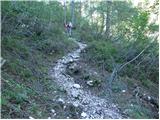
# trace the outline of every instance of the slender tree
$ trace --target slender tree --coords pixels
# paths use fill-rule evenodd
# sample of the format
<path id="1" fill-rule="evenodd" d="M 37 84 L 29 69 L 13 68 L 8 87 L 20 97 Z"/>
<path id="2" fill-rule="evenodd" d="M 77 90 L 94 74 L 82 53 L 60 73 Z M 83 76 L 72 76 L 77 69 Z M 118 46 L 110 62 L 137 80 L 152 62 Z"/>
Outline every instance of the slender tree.
<path id="1" fill-rule="evenodd" d="M 74 26 L 75 19 L 73 18 L 75 18 L 74 15 L 74 0 L 72 0 L 71 3 L 71 21 Z"/>
<path id="2" fill-rule="evenodd" d="M 106 36 L 108 40 L 110 37 L 110 24 L 111 14 L 110 16 L 111 12 L 111 8 L 112 2 L 110 1 L 106 1 L 107 5 L 106 19 Z"/>

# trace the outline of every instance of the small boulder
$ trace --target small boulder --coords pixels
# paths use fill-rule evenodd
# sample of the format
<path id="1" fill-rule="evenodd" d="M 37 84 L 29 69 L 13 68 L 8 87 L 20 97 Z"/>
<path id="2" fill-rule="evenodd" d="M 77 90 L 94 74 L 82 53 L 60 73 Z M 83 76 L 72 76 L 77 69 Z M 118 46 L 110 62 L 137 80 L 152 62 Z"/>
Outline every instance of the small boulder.
<path id="1" fill-rule="evenodd" d="M 87 114 L 84 112 L 82 112 L 81 115 L 83 117 L 87 117 Z"/>
<path id="2" fill-rule="evenodd" d="M 92 80 L 88 81 L 87 80 L 87 85 L 92 86 L 94 86 L 94 84 Z"/>
<path id="3" fill-rule="evenodd" d="M 35 119 L 33 117 L 29 116 L 29 119 Z"/>
<path id="4" fill-rule="evenodd" d="M 57 101 L 62 103 L 63 105 L 65 103 L 63 99 L 61 98 L 60 97 Z"/>
<path id="5" fill-rule="evenodd" d="M 72 93 L 71 93 L 74 98 L 78 98 L 80 94 L 79 93 L 78 91 L 73 90 Z"/>
<path id="6" fill-rule="evenodd" d="M 73 64 L 70 64 L 68 68 L 71 70 L 74 70 L 77 66 L 77 64 L 75 63 L 71 63 Z"/>
<path id="7" fill-rule="evenodd" d="M 151 99 L 150 95 L 149 97 L 148 95 L 147 98 L 150 102 Z"/>
<path id="8" fill-rule="evenodd" d="M 79 106 L 78 103 L 73 103 L 74 108 L 75 107 L 78 107 Z"/>
<path id="9" fill-rule="evenodd" d="M 73 87 L 79 89 L 82 87 L 78 84 L 74 84 Z"/>
<path id="10" fill-rule="evenodd" d="M 75 63 L 69 63 L 67 67 L 69 74 L 76 74 L 80 73 L 80 67 Z"/>
<path id="11" fill-rule="evenodd" d="M 127 90 L 122 90 L 122 93 L 125 93 L 126 91 Z"/>
<path id="12" fill-rule="evenodd" d="M 96 78 L 92 78 L 91 80 L 87 81 L 87 85 L 91 87 L 99 87 L 100 86 L 102 81 L 101 80 Z"/>
<path id="13" fill-rule="evenodd" d="M 50 112 L 55 113 L 55 110 L 53 109 L 50 110 L 52 111 Z"/>
<path id="14" fill-rule="evenodd" d="M 66 107 L 66 105 L 64 105 L 63 108 L 64 110 Z"/>

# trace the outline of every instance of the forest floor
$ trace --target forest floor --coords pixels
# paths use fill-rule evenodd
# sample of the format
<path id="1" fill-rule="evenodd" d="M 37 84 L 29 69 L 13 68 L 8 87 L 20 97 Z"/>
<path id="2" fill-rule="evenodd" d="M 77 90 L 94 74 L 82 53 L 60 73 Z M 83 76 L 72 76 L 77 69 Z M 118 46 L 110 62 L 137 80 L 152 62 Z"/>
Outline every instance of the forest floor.
<path id="1" fill-rule="evenodd" d="M 49 118 L 106 118 L 104 119 L 111 118 L 115 119 L 118 118 L 153 118 L 157 118 L 158 115 L 156 107 L 142 99 L 138 98 L 133 91 L 134 91 L 134 85 L 129 81 L 134 81 L 129 78 L 120 78 L 120 80 L 114 82 L 112 86 L 112 90 L 109 89 L 108 84 L 106 79 L 106 75 L 110 76 L 111 73 L 101 71 L 97 69 L 89 63 L 83 58 L 83 54 L 87 45 L 83 43 L 75 41 L 78 44 L 79 48 L 69 53 L 65 56 L 58 60 L 54 66 L 49 72 L 49 74 L 57 84 L 64 93 L 64 94 L 57 97 L 53 97 L 53 101 L 59 104 L 50 109 L 51 113 Z"/>

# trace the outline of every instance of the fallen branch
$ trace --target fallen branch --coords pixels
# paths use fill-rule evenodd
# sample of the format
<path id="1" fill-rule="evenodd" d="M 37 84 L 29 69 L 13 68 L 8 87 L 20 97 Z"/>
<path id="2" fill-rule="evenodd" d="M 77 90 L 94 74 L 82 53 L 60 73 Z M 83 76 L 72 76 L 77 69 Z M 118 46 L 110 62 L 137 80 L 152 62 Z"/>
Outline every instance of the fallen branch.
<path id="1" fill-rule="evenodd" d="M 144 48 L 138 55 L 131 60 L 127 62 L 122 65 L 121 66 L 118 71 L 119 71 L 127 65 L 135 60 L 148 48 L 152 42 Z"/>
<path id="2" fill-rule="evenodd" d="M 142 53 L 144 53 L 145 50 L 149 47 L 150 47 L 151 43 L 155 42 L 154 41 L 154 40 L 144 48 L 138 55 L 131 60 L 123 64 L 119 67 L 120 66 L 115 65 L 114 59 L 111 57 L 113 61 L 114 65 L 115 66 L 109 79 L 109 85 L 111 90 L 111 86 L 113 85 L 111 85 L 113 81 L 117 78 L 118 74 L 119 71 L 120 73 L 120 70 L 130 63 L 137 59 Z"/>
<path id="3" fill-rule="evenodd" d="M 6 60 L 1 57 L 0 59 L 1 61 L 1 68 L 3 66 L 6 61 Z"/>

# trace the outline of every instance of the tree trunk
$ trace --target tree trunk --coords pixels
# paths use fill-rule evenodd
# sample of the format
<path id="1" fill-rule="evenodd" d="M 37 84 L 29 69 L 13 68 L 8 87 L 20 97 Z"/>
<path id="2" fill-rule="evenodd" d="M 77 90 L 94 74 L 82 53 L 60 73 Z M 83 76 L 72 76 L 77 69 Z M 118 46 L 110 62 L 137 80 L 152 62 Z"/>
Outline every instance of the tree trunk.
<path id="1" fill-rule="evenodd" d="M 102 34 L 105 26 L 104 22 L 105 20 L 105 16 L 103 12 L 101 16 L 102 16 L 102 22 L 100 32 Z"/>
<path id="2" fill-rule="evenodd" d="M 80 16 L 82 16 L 82 1 L 80 0 L 80 9 L 79 7 Z"/>
<path id="3" fill-rule="evenodd" d="M 71 3 L 71 18 L 72 16 L 71 20 L 73 27 L 74 25 L 74 21 L 75 23 L 74 18 L 74 0 L 72 0 Z"/>
<path id="4" fill-rule="evenodd" d="M 106 1 L 107 5 L 107 11 L 106 16 L 107 14 L 106 19 L 106 36 L 108 40 L 110 37 L 110 24 L 111 14 L 110 16 L 111 12 L 111 8 L 112 2 L 110 1 Z"/>
<path id="5" fill-rule="evenodd" d="M 67 11 L 66 6 L 66 0 L 64 0 L 64 24 L 66 24 L 66 9 Z"/>

